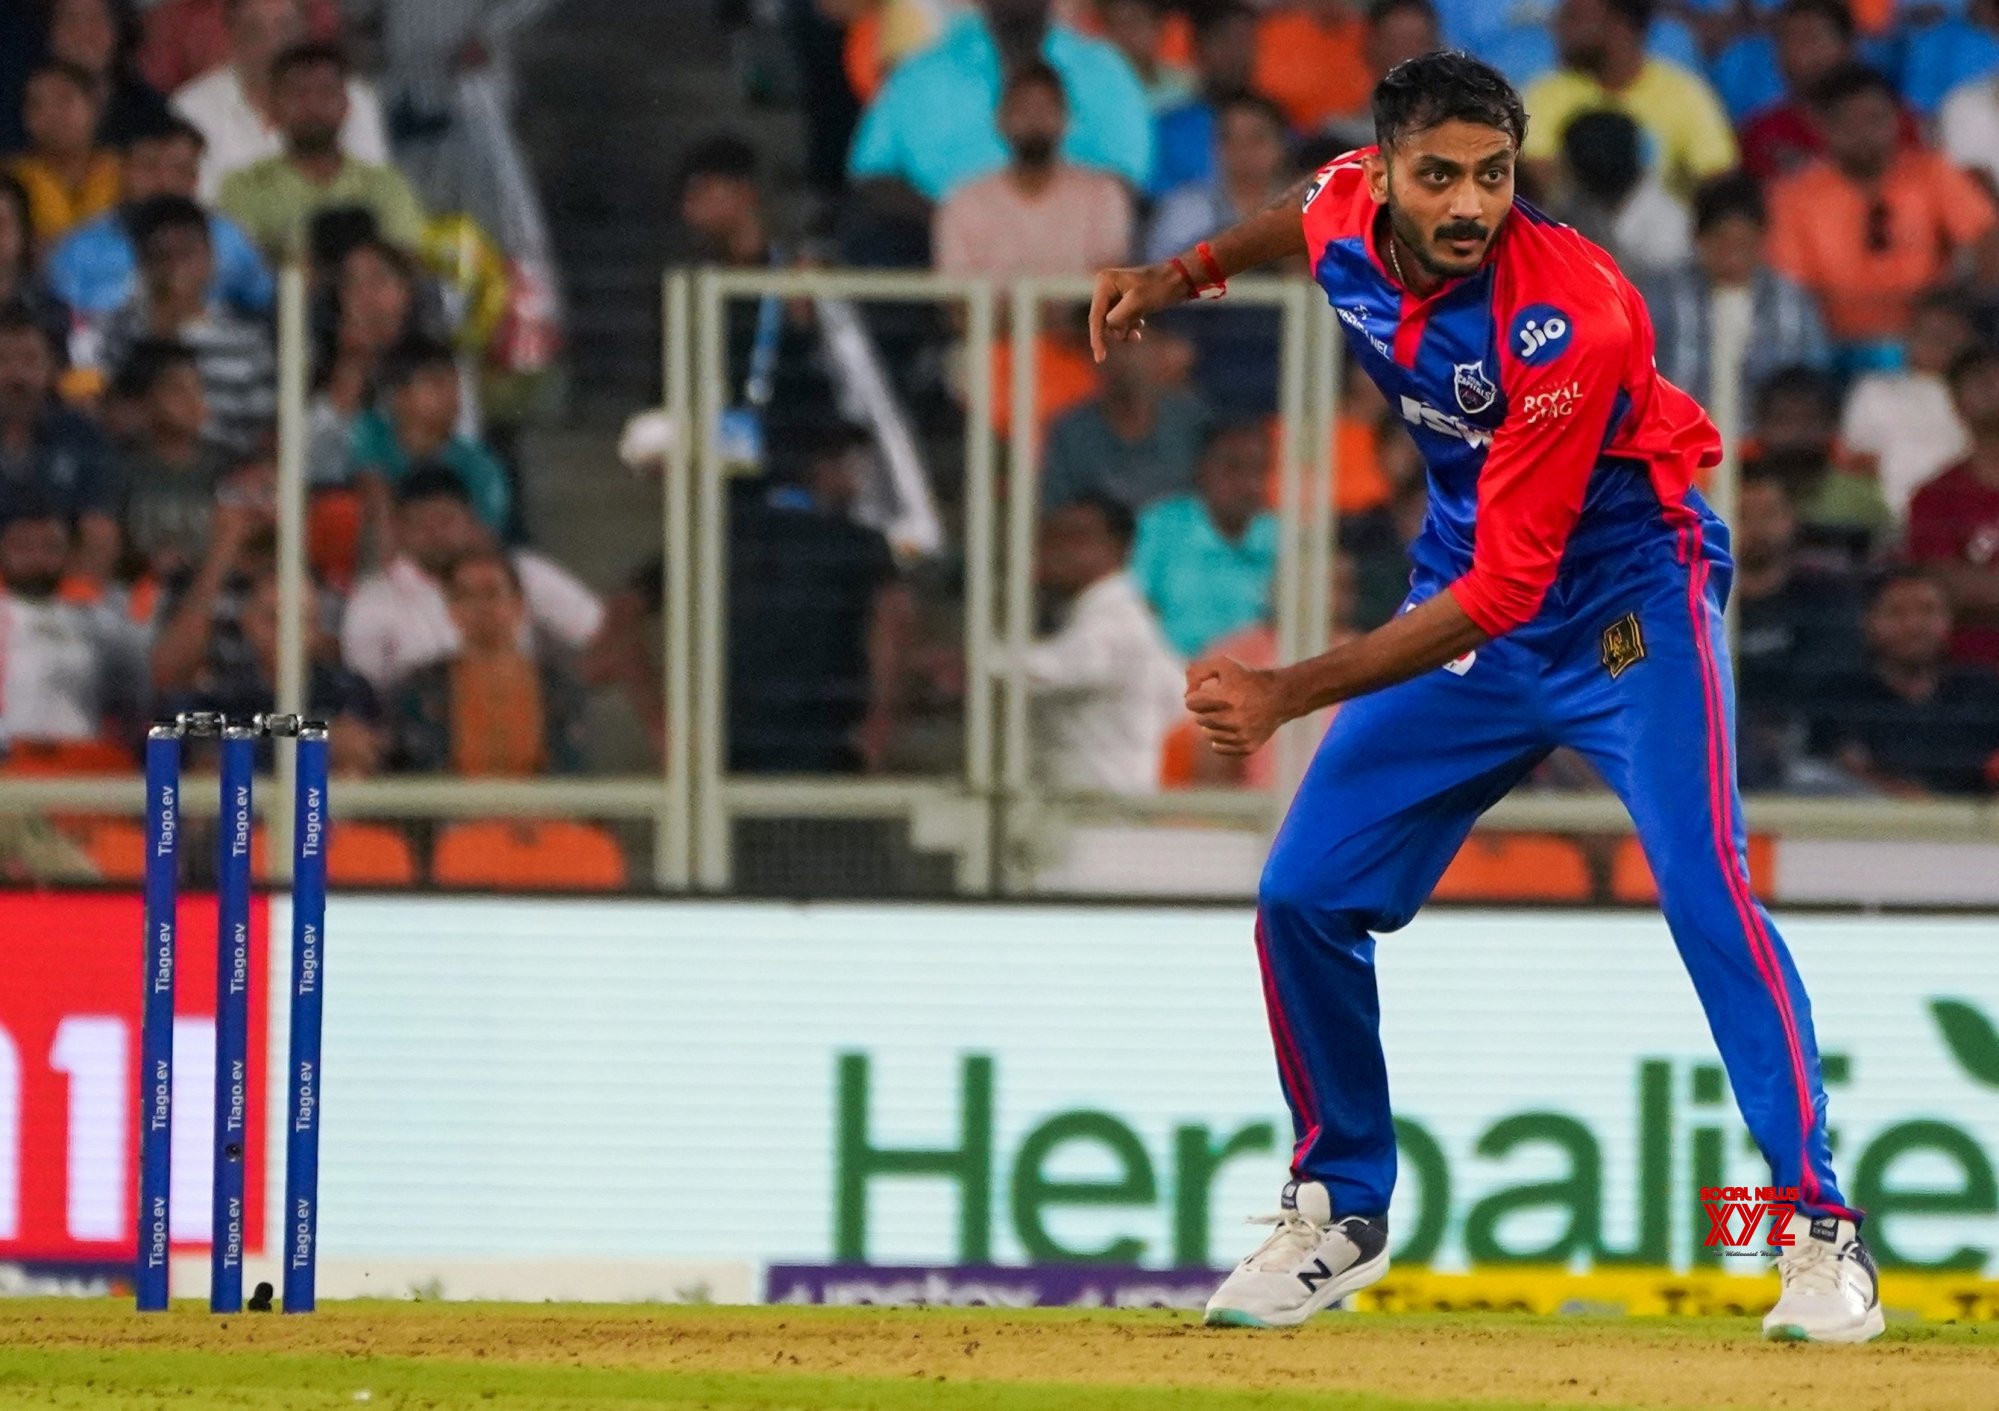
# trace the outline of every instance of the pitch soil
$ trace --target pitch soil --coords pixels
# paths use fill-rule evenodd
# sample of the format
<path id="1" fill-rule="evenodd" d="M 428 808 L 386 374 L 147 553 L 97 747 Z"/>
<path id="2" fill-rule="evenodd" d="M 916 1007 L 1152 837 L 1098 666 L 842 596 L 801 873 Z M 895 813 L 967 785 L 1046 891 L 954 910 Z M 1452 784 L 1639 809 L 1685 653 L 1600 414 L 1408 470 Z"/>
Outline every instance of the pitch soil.
<path id="1" fill-rule="evenodd" d="M 1650 1411 L 1982 1411 L 1999 1406 L 1999 1325 L 1903 1325 L 1866 1348 L 1763 1344 L 1749 1320 L 1580 1319 L 1500 1315 L 1330 1315 L 1288 1332 L 1208 1330 L 1187 1314 L 353 1303 L 329 1304 L 308 1318 L 258 1314 L 216 1320 L 193 1306 L 146 1318 L 110 1301 L 0 1300 L 0 1407 L 143 1411 L 153 1408 L 494 1408 L 498 1411 L 580 1411 L 638 1405 L 732 1408 L 980 1408 L 985 1411 L 1279 1408 L 1288 1411 L 1537 1411 L 1580 1406 Z"/>

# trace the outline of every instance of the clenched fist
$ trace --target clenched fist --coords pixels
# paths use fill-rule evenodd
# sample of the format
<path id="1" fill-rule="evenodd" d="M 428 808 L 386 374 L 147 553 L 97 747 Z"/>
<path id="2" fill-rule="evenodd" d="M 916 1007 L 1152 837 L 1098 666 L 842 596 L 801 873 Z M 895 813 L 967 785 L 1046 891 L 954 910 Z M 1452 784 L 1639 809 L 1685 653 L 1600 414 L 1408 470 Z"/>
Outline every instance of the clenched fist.
<path id="1" fill-rule="evenodd" d="M 1250 668 L 1226 657 L 1200 661 L 1188 670 L 1186 703 L 1212 747 L 1223 756 L 1245 756 L 1256 752 L 1288 718 L 1281 697 L 1278 671 Z"/>

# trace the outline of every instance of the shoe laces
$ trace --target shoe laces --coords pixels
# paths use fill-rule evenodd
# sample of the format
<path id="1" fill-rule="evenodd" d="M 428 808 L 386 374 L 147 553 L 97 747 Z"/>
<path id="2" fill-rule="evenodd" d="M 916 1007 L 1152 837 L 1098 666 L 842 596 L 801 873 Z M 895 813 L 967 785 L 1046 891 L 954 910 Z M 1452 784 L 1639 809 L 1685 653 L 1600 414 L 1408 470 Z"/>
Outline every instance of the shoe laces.
<path id="1" fill-rule="evenodd" d="M 1318 1247 L 1328 1229 L 1315 1224 L 1297 1212 L 1288 1210 L 1249 1218 L 1246 1223 L 1258 1225 L 1272 1225 L 1277 1228 L 1245 1261 L 1246 1267 L 1259 1272 L 1288 1269 Z"/>
<path id="2" fill-rule="evenodd" d="M 1799 1241 L 1779 1259 L 1779 1269 L 1785 1293 L 1837 1295 L 1842 1289 L 1842 1262 L 1846 1252 L 1820 1240 L 1807 1238 Z"/>

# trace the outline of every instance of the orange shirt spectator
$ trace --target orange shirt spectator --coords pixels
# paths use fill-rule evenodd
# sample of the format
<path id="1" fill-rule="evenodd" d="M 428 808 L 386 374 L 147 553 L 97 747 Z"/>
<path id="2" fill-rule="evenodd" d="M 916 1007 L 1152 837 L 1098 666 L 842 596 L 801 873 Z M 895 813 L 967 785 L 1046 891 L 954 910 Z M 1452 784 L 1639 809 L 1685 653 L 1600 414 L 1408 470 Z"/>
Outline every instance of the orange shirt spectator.
<path id="1" fill-rule="evenodd" d="M 144 11 L 142 44 L 137 61 L 141 73 L 153 87 L 167 94 L 231 60 L 231 48 L 225 19 L 230 0 L 163 0 Z M 331 42 L 341 38 L 342 20 L 338 0 L 303 0 L 302 7 L 307 36 L 314 41 Z"/>
<path id="2" fill-rule="evenodd" d="M 1366 25 L 1344 0 L 1308 0 L 1301 8 L 1277 10 L 1259 22 L 1251 87 L 1278 102 L 1296 130 L 1314 131 L 1335 118 L 1350 115 L 1365 108 L 1371 99 L 1372 78 L 1366 58 Z"/>
<path id="3" fill-rule="evenodd" d="M 1975 180 L 1933 151 L 1900 149 L 1899 104 L 1886 80 L 1866 69 L 1847 69 L 1828 78 L 1816 96 L 1826 119 L 1827 158 L 1776 184 L 1770 203 L 1769 262 L 1818 297 L 1831 336 L 1847 343 L 1898 340 L 1906 330 L 1916 294 L 1946 274 L 1961 250 L 1993 236 L 1999 210 Z"/>

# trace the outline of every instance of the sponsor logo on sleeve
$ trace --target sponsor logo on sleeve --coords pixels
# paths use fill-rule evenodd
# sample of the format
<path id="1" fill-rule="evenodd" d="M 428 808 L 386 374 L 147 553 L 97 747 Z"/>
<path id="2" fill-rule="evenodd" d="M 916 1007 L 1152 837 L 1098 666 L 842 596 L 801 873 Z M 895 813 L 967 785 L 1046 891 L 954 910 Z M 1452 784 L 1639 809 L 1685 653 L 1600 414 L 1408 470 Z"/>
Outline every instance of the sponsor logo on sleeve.
<path id="1" fill-rule="evenodd" d="M 1517 314 L 1511 327 L 1510 336 L 1515 356 L 1522 362 L 1532 365 L 1548 362 L 1560 356 L 1570 345 L 1573 324 L 1567 313 L 1551 304 L 1536 304 L 1523 309 Z"/>

